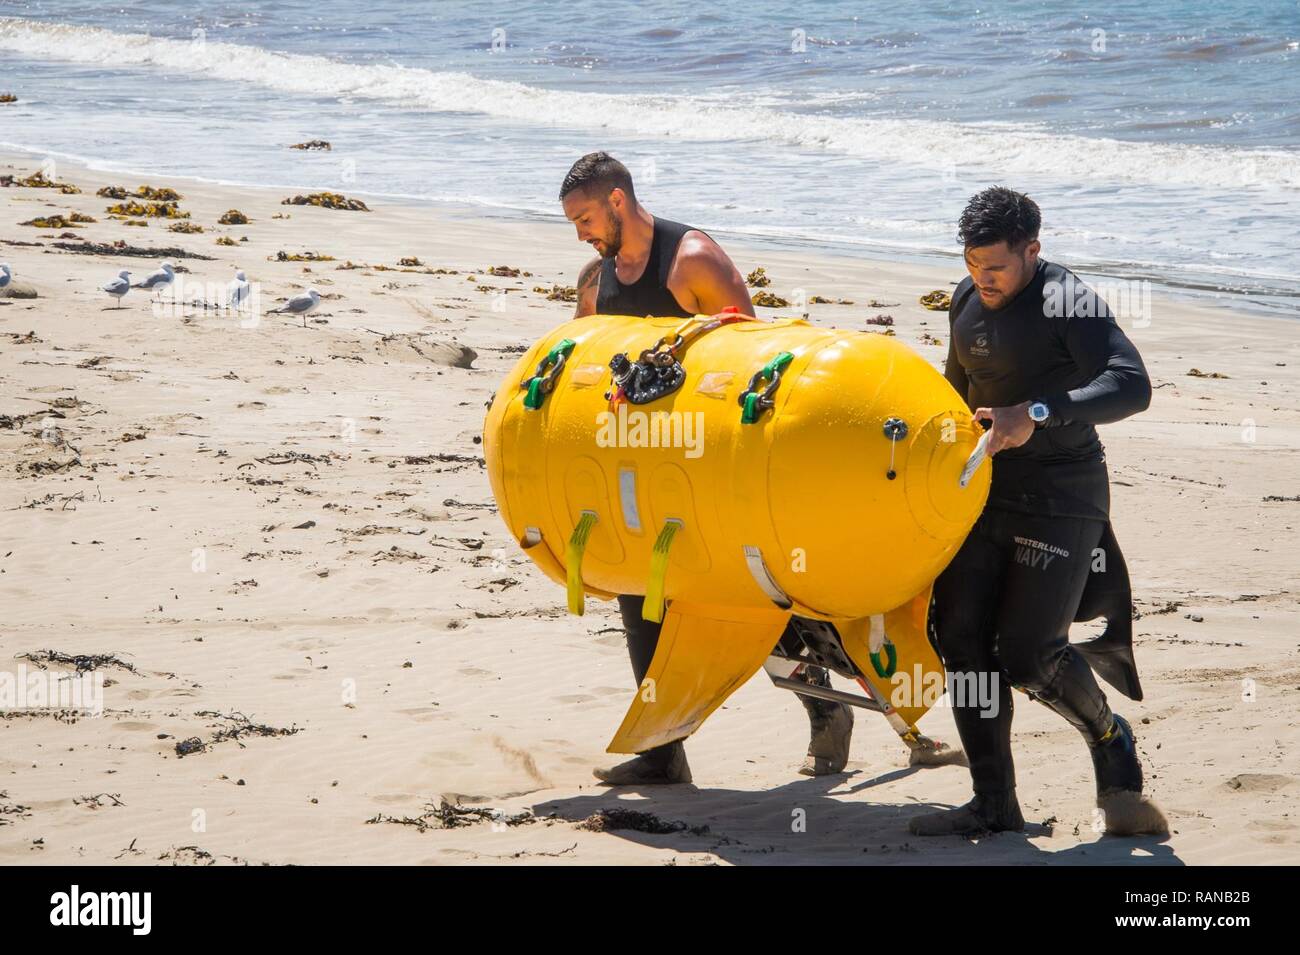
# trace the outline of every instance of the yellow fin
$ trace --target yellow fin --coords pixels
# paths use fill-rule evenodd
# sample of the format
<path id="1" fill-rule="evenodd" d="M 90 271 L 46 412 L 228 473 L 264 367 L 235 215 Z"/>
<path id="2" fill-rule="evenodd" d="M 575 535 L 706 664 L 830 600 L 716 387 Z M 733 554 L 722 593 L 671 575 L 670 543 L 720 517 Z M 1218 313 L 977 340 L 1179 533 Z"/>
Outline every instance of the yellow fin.
<path id="1" fill-rule="evenodd" d="M 896 707 L 896 713 L 912 728 L 942 694 L 946 681 L 943 665 L 928 639 L 927 624 L 932 584 L 910 600 L 883 615 L 884 638 L 894 649 L 893 667 L 889 666 L 890 656 L 884 649 L 873 646 L 871 617 L 835 621 L 845 651 L 880 697 L 892 703 L 895 689 L 901 686 L 909 692 L 903 694 L 909 705 Z M 877 664 L 883 665 L 890 675 L 882 676 Z M 876 639 L 880 637 L 878 623 Z"/>
<path id="2" fill-rule="evenodd" d="M 613 753 L 637 753 L 691 735 L 706 718 L 759 669 L 783 633 L 790 613 L 774 608 L 728 607 L 694 604 L 676 600 L 667 609 L 654 657 L 645 678 L 607 750 Z"/>

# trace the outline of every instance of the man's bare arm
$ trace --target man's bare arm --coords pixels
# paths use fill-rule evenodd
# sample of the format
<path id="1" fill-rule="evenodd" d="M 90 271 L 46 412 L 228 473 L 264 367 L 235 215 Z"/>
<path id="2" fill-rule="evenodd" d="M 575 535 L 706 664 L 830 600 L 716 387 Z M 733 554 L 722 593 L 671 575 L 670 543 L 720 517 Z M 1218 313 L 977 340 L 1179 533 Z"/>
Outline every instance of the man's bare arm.
<path id="1" fill-rule="evenodd" d="M 574 316 L 576 318 L 596 313 L 597 299 L 602 259 L 597 257 L 584 266 L 580 273 L 577 284 L 577 303 Z"/>
<path id="2" fill-rule="evenodd" d="M 687 233 L 680 243 L 669 279 L 669 287 L 680 301 L 687 297 L 694 299 L 696 313 L 710 315 L 722 312 L 725 308 L 734 306 L 743 314 L 751 316 L 755 315 L 749 292 L 744 281 L 733 262 L 717 243 L 700 233 Z M 687 292 L 687 296 L 680 295 L 681 290 Z"/>

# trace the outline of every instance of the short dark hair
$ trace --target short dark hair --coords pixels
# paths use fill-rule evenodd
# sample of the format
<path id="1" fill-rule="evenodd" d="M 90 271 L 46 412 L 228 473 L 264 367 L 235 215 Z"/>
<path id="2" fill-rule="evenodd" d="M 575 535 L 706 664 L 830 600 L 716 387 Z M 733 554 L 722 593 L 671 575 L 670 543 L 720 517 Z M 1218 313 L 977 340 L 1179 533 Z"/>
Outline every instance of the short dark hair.
<path id="1" fill-rule="evenodd" d="M 561 201 L 574 190 L 600 187 L 606 195 L 612 188 L 621 188 L 630 200 L 636 201 L 631 174 L 623 164 L 603 151 L 586 154 L 574 163 L 563 181 L 559 195 Z"/>
<path id="2" fill-rule="evenodd" d="M 958 227 L 958 239 L 965 248 L 988 246 L 1004 240 L 1013 251 L 1022 248 L 1025 244 L 1038 238 L 1041 222 L 1041 214 L 1038 205 L 1026 195 L 1002 186 L 996 186 L 981 191 L 972 197 L 961 214 Z"/>

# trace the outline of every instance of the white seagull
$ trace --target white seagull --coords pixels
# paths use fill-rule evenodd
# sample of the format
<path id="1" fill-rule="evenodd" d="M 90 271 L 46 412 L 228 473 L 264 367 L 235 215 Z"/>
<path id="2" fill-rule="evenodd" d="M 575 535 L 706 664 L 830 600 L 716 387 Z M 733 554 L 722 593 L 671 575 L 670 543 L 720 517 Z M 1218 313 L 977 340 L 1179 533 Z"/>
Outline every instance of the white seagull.
<path id="1" fill-rule="evenodd" d="M 116 307 L 120 308 L 120 301 L 129 291 L 131 287 L 130 280 L 131 271 L 123 269 L 119 272 L 118 277 L 103 285 L 102 289 L 117 300 L 118 304 Z"/>
<path id="2" fill-rule="evenodd" d="M 228 285 L 228 304 L 230 308 L 238 310 L 248 301 L 251 291 L 250 285 L 243 270 L 236 270 L 235 279 Z"/>
<path id="3" fill-rule="evenodd" d="M 318 307 L 321 299 L 318 291 L 313 287 L 304 292 L 294 296 L 278 308 L 269 310 L 267 314 L 283 313 L 304 317 L 304 325 L 306 315 Z"/>
<path id="4" fill-rule="evenodd" d="M 174 270 L 171 262 L 163 261 L 159 269 L 151 273 L 140 282 L 133 285 L 134 288 L 140 288 L 152 290 L 158 292 L 170 286 L 174 280 Z"/>
<path id="5" fill-rule="evenodd" d="M 7 287 L 11 282 L 13 273 L 11 267 L 8 263 L 0 263 L 0 289 Z"/>

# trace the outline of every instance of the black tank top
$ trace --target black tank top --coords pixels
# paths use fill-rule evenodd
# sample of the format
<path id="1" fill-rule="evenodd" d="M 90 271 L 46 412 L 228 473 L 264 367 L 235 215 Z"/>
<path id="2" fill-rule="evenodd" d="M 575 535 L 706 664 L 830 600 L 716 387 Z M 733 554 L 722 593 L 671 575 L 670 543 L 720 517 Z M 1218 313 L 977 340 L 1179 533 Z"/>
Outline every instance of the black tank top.
<path id="1" fill-rule="evenodd" d="M 646 316 L 667 316 L 690 317 L 693 313 L 682 308 L 667 285 L 668 277 L 678 247 L 685 232 L 696 231 L 691 226 L 656 217 L 654 221 L 652 245 L 643 273 L 635 282 L 624 286 L 617 278 L 615 257 L 602 259 L 596 310 L 597 314 Z"/>

